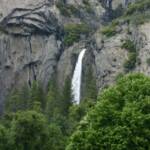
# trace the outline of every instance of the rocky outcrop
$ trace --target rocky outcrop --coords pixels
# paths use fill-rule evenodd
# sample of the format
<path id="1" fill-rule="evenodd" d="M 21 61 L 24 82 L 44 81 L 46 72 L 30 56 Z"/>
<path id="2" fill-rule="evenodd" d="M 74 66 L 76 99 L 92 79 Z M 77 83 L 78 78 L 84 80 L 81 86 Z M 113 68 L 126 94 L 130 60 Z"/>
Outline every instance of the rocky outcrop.
<path id="1" fill-rule="evenodd" d="M 127 51 L 123 51 L 121 48 L 121 42 L 126 36 L 126 34 L 122 32 L 121 34 L 117 34 L 115 37 L 103 39 L 101 34 L 100 36 L 99 32 L 98 31 L 95 35 L 96 45 L 97 43 L 97 48 L 94 52 L 95 59 L 96 71 L 97 81 L 99 89 L 101 89 L 110 84 L 114 82 L 118 74 L 122 73 L 124 72 L 123 67 L 124 62 L 127 57 Z"/>
<path id="2" fill-rule="evenodd" d="M 51 11 L 50 13 L 49 7 L 50 7 L 48 2 L 47 4 L 43 4 L 40 6 L 36 7 L 32 9 L 24 8 L 17 8 L 12 11 L 8 16 L 4 18 L 0 25 L 4 30 L 10 34 L 21 35 L 29 35 L 37 33 L 40 34 L 52 34 L 59 33 L 58 29 L 60 29 L 58 25 L 57 19 L 55 17 Z"/>
<path id="3" fill-rule="evenodd" d="M 137 48 L 138 52 L 138 57 L 139 61 L 138 63 L 135 71 L 143 73 L 147 75 L 150 75 L 150 30 L 149 26 L 150 28 L 150 23 L 148 22 L 144 24 L 137 28 L 132 29 L 134 28 L 129 29 L 132 31 L 132 38 L 136 44 L 138 49 Z"/>

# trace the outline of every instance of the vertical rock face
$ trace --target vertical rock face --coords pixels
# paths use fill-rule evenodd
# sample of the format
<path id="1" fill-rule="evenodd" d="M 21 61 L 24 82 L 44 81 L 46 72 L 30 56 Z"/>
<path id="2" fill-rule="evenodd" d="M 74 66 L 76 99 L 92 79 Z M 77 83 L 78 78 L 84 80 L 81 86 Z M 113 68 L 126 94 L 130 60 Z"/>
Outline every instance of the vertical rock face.
<path id="1" fill-rule="evenodd" d="M 1 28 L 0 35 L 0 110 L 1 110 L 5 97 L 9 91 L 13 88 L 21 87 L 24 84 L 28 84 L 30 87 L 34 79 L 35 80 L 41 81 L 44 87 L 46 87 L 51 76 L 54 73 L 57 63 L 58 56 L 60 55 L 60 45 L 61 43 L 59 37 L 60 37 L 59 32 L 61 35 L 60 27 L 57 20 L 53 14 L 50 10 L 51 6 L 51 3 L 42 3 L 30 8 L 16 8 L 11 11 L 7 16 L 3 18 L 2 22 L 0 24 Z M 20 7 L 21 3 L 16 2 Z M 5 1 L 1 4 L 7 4 Z M 24 4 L 28 3 L 24 0 Z"/>
<path id="2" fill-rule="evenodd" d="M 123 73 L 123 64 L 125 60 L 127 57 L 127 51 L 122 50 L 121 47 L 121 40 L 123 40 L 126 36 L 126 34 L 122 32 L 122 33 L 117 35 L 114 37 L 108 39 L 104 39 L 103 42 L 99 33 L 96 33 L 95 36 L 97 46 L 97 50 L 94 51 L 95 60 L 96 70 L 97 82 L 99 89 L 101 89 L 110 84 L 114 82 L 116 77 L 119 73 Z"/>
<path id="3" fill-rule="evenodd" d="M 20 8 L 35 8 L 33 7 L 37 6 L 42 3 L 46 3 L 47 0 L 22 0 L 24 1 L 18 0 L 0 0 L 0 5 L 1 3 L 0 8 L 0 13 L 1 13 L 3 17 L 2 18 L 6 16 L 10 13 L 11 13 L 13 9 Z"/>
<path id="4" fill-rule="evenodd" d="M 138 72 L 145 73 L 146 75 L 150 75 L 150 30 L 149 26 L 150 28 L 150 23 L 146 23 L 144 24 L 137 29 L 132 29 L 132 31 L 134 31 L 132 35 L 132 37 L 137 45 L 139 51 L 139 55 L 138 57 L 140 61 L 139 65 L 137 65 L 136 70 Z"/>
<path id="5" fill-rule="evenodd" d="M 22 37 L 18 36 L 18 37 L 3 35 L 1 35 L 0 38 L 0 91 L 0 101 L 2 104 L 4 98 L 9 90 L 14 87 L 20 87 L 25 83 L 31 86 L 33 80 L 37 80 L 42 82 L 44 86 L 47 86 L 47 84 L 50 78 L 52 73 L 54 73 L 55 68 L 57 63 L 57 57 L 60 53 L 58 44 L 54 35 L 48 36 L 42 35 L 44 36 L 34 35 L 30 37 Z"/>

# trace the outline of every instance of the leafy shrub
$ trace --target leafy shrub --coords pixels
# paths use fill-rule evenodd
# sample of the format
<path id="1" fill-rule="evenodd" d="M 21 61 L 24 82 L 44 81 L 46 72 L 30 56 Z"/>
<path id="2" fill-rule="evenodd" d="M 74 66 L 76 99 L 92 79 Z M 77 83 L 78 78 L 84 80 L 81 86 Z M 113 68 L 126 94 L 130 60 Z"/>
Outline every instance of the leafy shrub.
<path id="1" fill-rule="evenodd" d="M 69 5 L 67 6 L 68 12 L 69 10 L 71 15 L 75 15 L 75 16 L 80 13 L 79 9 L 77 8 L 73 5 Z"/>
<path id="2" fill-rule="evenodd" d="M 115 28 L 112 28 L 108 26 L 109 27 L 106 27 L 102 29 L 102 33 L 108 37 L 114 36 L 116 33 L 116 32 Z"/>
<path id="3" fill-rule="evenodd" d="M 119 19 L 121 19 L 125 22 L 130 23 L 137 25 L 140 25 L 146 22 L 147 21 L 149 21 L 150 17 L 150 1 L 148 0 L 138 0 L 134 3 L 131 3 L 125 11 L 124 15 Z"/>
<path id="4" fill-rule="evenodd" d="M 90 29 L 86 24 L 80 23 L 82 24 L 67 24 L 64 28 L 65 32 L 64 43 L 66 46 L 70 46 L 71 45 L 75 42 L 78 42 L 79 41 L 82 34 L 87 35 L 89 34 L 90 30 Z"/>
<path id="5" fill-rule="evenodd" d="M 124 68 L 126 72 L 127 72 L 134 69 L 136 65 L 136 58 L 137 56 L 135 52 L 130 53 L 128 54 L 128 58 L 124 63 Z"/>
<path id="6" fill-rule="evenodd" d="M 146 11 L 148 12 L 141 13 L 137 15 L 135 15 L 133 16 L 131 21 L 135 23 L 133 24 L 140 25 L 145 23 L 145 22 L 149 21 L 150 17 L 150 11 Z"/>
<path id="7" fill-rule="evenodd" d="M 135 3 L 130 5 L 129 6 L 126 12 L 126 15 L 132 15 L 134 13 L 138 12 L 142 12 L 150 8 L 150 1 L 148 0 L 140 0 Z"/>
<path id="8" fill-rule="evenodd" d="M 136 25 L 140 25 L 144 23 L 149 21 L 150 17 L 150 11 L 146 11 L 142 13 L 138 13 L 131 15 L 127 16 L 123 16 L 123 20 L 129 23 L 135 24 Z"/>
<path id="9" fill-rule="evenodd" d="M 132 43 L 134 42 L 128 39 L 124 42 L 123 43 L 121 47 L 121 48 L 125 48 L 126 49 L 130 52 L 136 52 L 136 48 L 134 43 Z"/>
<path id="10" fill-rule="evenodd" d="M 117 81 L 124 76 L 124 73 L 121 72 L 117 74 L 115 78 L 115 81 Z"/>
<path id="11" fill-rule="evenodd" d="M 122 48 L 126 48 L 124 49 L 128 50 L 129 54 L 128 53 L 128 58 L 124 63 L 124 68 L 126 72 L 127 70 L 127 72 L 135 68 L 137 60 L 137 53 L 135 44 L 130 40 L 128 39 L 124 41 L 121 47 Z"/>
<path id="12" fill-rule="evenodd" d="M 70 16 L 70 12 L 68 10 L 65 6 L 63 2 L 57 2 L 56 5 L 59 10 L 60 11 L 62 15 L 69 17 Z"/>
<path id="13" fill-rule="evenodd" d="M 89 3 L 89 0 L 83 0 L 83 4 L 87 5 L 91 5 Z"/>
<path id="14" fill-rule="evenodd" d="M 93 13 L 93 10 L 90 4 L 89 0 L 83 0 L 84 7 L 88 13 Z"/>
<path id="15" fill-rule="evenodd" d="M 111 24 L 101 29 L 103 30 L 101 30 L 102 34 L 103 34 L 107 37 L 111 37 L 115 35 L 117 33 L 116 28 L 119 23 L 118 21 L 113 21 Z"/>
<path id="16" fill-rule="evenodd" d="M 4 126 L 0 124 L 0 148 L 1 150 L 5 150 L 7 146 L 7 130 Z"/>
<path id="17" fill-rule="evenodd" d="M 75 15 L 79 13 L 79 10 L 73 5 L 67 5 L 62 2 L 61 3 L 60 1 L 56 3 L 57 8 L 58 8 L 62 15 L 67 16 L 65 17 L 70 17 L 71 15 Z"/>

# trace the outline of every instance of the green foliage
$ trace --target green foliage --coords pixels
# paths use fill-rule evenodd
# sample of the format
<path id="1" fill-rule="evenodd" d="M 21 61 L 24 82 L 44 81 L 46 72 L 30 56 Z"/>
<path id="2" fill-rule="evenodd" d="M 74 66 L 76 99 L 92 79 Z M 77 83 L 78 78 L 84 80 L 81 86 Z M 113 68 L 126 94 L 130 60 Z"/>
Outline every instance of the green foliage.
<path id="1" fill-rule="evenodd" d="M 79 5 L 78 7 L 71 4 L 67 4 L 62 1 L 58 1 L 56 4 L 56 6 L 59 10 L 61 14 L 62 15 L 66 17 L 73 17 L 71 16 L 79 17 L 81 12 L 80 9 L 82 9 L 86 11 L 88 13 L 93 13 L 93 10 L 91 5 L 89 1 L 90 0 L 83 0 L 83 6 L 81 6 Z"/>
<path id="2" fill-rule="evenodd" d="M 70 5 L 63 3 L 65 2 L 59 1 L 56 3 L 56 6 L 59 10 L 62 15 L 67 17 L 71 17 L 72 15 L 76 15 L 80 12 L 79 11 L 74 5 Z"/>
<path id="3" fill-rule="evenodd" d="M 122 18 L 125 21 L 129 23 L 135 24 L 136 25 L 140 25 L 146 22 L 147 21 L 149 21 L 150 17 L 150 1 L 148 0 L 139 0 L 134 3 L 130 4 Z"/>
<path id="4" fill-rule="evenodd" d="M 120 7 L 121 5 L 115 10 L 113 10 L 112 15 L 112 17 L 115 19 L 112 21 L 117 21 L 118 23 L 118 24 L 122 25 L 123 22 L 123 24 L 125 23 L 132 24 L 137 26 L 149 21 L 150 17 L 150 4 L 149 0 L 139 0 L 135 1 L 136 2 L 130 4 L 127 9 L 124 9 Z M 111 36 L 115 35 L 116 34 L 115 32 L 115 28 L 112 28 L 110 23 L 110 25 L 105 27 L 104 28 L 104 34 L 107 34 L 108 32 L 108 37 Z M 106 32 L 105 30 L 106 28 Z"/>
<path id="5" fill-rule="evenodd" d="M 128 58 L 124 63 L 124 68 L 126 72 L 127 72 L 134 69 L 136 65 L 136 60 L 137 56 L 136 53 L 130 53 L 128 54 Z"/>
<path id="6" fill-rule="evenodd" d="M 133 23 L 131 24 L 139 25 L 144 24 L 144 23 L 149 21 L 150 17 L 150 11 L 145 11 L 147 12 L 135 14 L 126 18 L 127 21 Z"/>
<path id="7" fill-rule="evenodd" d="M 73 105 L 70 107 L 69 116 L 68 120 L 70 124 L 70 129 L 71 133 L 75 130 L 77 126 L 80 121 L 87 113 L 94 105 L 95 104 L 93 100 L 92 102 L 90 98 L 90 100 L 87 99 L 83 101 L 79 104 L 81 105 Z"/>
<path id="8" fill-rule="evenodd" d="M 42 88 L 40 83 L 35 82 L 34 81 L 30 89 L 29 86 L 25 85 L 21 88 L 20 89 L 16 89 L 12 90 L 12 91 L 8 97 L 6 104 L 6 111 L 9 112 L 16 112 L 20 110 L 29 110 L 34 109 L 32 108 L 36 106 L 35 105 L 39 104 L 40 109 L 43 111 L 45 108 L 46 103 L 46 99 L 45 94 Z"/>
<path id="9" fill-rule="evenodd" d="M 68 120 L 67 122 L 69 110 L 72 104 L 71 86 L 71 82 L 69 78 L 68 77 L 65 81 L 65 84 L 61 93 L 60 92 L 58 89 L 56 82 L 56 80 L 52 79 L 49 84 L 49 89 L 47 97 L 47 106 L 46 113 L 48 117 L 48 120 L 52 123 L 57 125 L 61 130 L 64 136 L 68 136 L 68 135 L 70 131 L 70 126 Z"/>
<path id="10" fill-rule="evenodd" d="M 64 88 L 63 86 L 61 102 L 62 103 L 61 106 L 62 110 L 62 114 L 66 115 L 65 116 L 69 113 L 69 109 L 72 104 L 73 104 L 72 99 L 73 99 L 72 96 L 71 83 L 71 79 L 70 78 L 66 78 Z"/>
<path id="11" fill-rule="evenodd" d="M 118 73 L 116 76 L 115 81 L 117 81 L 125 75 L 122 73 Z"/>
<path id="12" fill-rule="evenodd" d="M 127 72 L 134 69 L 136 65 L 137 59 L 137 53 L 135 44 L 130 40 L 128 39 L 124 41 L 121 47 L 122 48 L 126 49 L 127 51 L 128 49 L 129 55 L 128 53 L 128 58 L 124 63 L 124 68 L 126 72 Z"/>
<path id="13" fill-rule="evenodd" d="M 116 30 L 115 27 L 107 26 L 108 27 L 104 27 L 102 30 L 102 34 L 106 35 L 107 37 L 111 37 L 115 35 L 116 34 Z"/>
<path id="14" fill-rule="evenodd" d="M 35 105 L 33 104 L 39 102 L 41 108 L 44 110 L 46 105 L 46 99 L 45 94 L 42 87 L 41 88 L 41 84 L 37 82 L 33 82 L 31 88 L 31 92 L 30 90 L 31 99 L 30 97 L 31 102 L 30 102 L 32 107 Z"/>
<path id="15" fill-rule="evenodd" d="M 77 125 L 82 118 L 87 112 L 94 105 L 93 100 L 95 96 L 95 86 L 91 86 L 87 84 L 87 91 L 89 91 L 88 95 L 84 101 L 79 105 L 73 105 L 72 99 L 71 84 L 71 78 L 66 78 L 62 91 L 58 86 L 55 78 L 54 77 L 50 80 L 47 93 L 45 93 L 39 83 L 33 82 L 31 87 L 27 86 L 23 86 L 23 87 L 17 90 L 13 90 L 9 97 L 9 102 L 8 100 L 6 106 L 7 110 L 5 114 L 1 120 L 2 128 L 0 127 L 0 140 L 3 135 L 2 143 L 0 142 L 0 149 L 2 146 L 2 150 L 7 150 L 11 149 L 16 150 L 46 150 L 50 149 L 55 150 L 64 150 L 68 141 L 69 136 L 70 136 L 77 126 Z M 91 79 L 94 77 L 90 73 L 87 79 L 88 80 L 90 79 L 92 80 L 89 82 L 95 85 L 95 80 Z"/>
<path id="16" fill-rule="evenodd" d="M 91 13 L 93 13 L 93 10 L 91 5 L 89 1 L 90 0 L 83 0 L 84 7 L 86 11 L 86 12 Z"/>
<path id="17" fill-rule="evenodd" d="M 7 144 L 7 130 L 4 126 L 0 124 L 0 149 L 2 150 L 6 150 Z"/>
<path id="18" fill-rule="evenodd" d="M 66 138 L 63 134 L 59 126 L 55 124 L 50 124 L 49 129 L 49 136 L 48 149 L 51 150 L 64 150 L 65 145 L 66 141 Z"/>
<path id="19" fill-rule="evenodd" d="M 89 0 L 83 0 L 83 4 L 86 5 L 90 5 Z"/>
<path id="20" fill-rule="evenodd" d="M 132 42 L 134 41 L 132 41 L 128 39 L 124 41 L 121 47 L 122 48 L 123 48 L 129 51 L 130 52 L 136 52 L 136 48 L 134 43 Z"/>
<path id="21" fill-rule="evenodd" d="M 108 150 L 120 150 L 127 149 L 129 150 L 133 148 L 136 150 L 142 149 L 145 150 L 150 148 L 149 141 L 150 130 L 149 126 L 150 122 L 150 78 L 145 76 L 141 74 L 130 74 L 118 80 L 117 84 L 103 91 L 98 100 L 98 102 L 95 107 L 91 110 L 89 112 L 80 123 L 77 129 L 72 136 L 66 150 Z"/>
<path id="22" fill-rule="evenodd" d="M 96 78 L 93 73 L 93 70 L 91 66 L 89 67 L 88 68 L 85 74 L 86 74 L 85 77 L 84 82 L 85 86 L 84 84 L 84 89 L 83 94 L 84 92 L 83 97 L 83 101 L 90 101 L 95 102 L 95 101 L 97 98 L 97 91 Z"/>
<path id="23" fill-rule="evenodd" d="M 57 7 L 61 13 L 62 15 L 67 16 L 69 17 L 70 15 L 70 13 L 65 6 L 65 4 L 63 2 L 59 1 L 59 3 L 58 1 L 56 5 Z"/>
<path id="24" fill-rule="evenodd" d="M 29 86 L 24 85 L 23 87 L 18 90 L 16 89 L 12 90 L 12 91 L 8 97 L 8 99 L 6 103 L 6 111 L 9 112 L 17 112 L 19 110 L 24 110 L 29 109 L 31 105 L 30 102 L 30 91 L 28 87 Z"/>
<path id="25" fill-rule="evenodd" d="M 80 39 L 81 35 L 88 35 L 90 33 L 90 29 L 86 24 L 80 23 L 82 24 L 69 24 L 65 25 L 64 29 L 65 31 L 64 44 L 67 46 L 71 46 L 74 42 L 78 42 Z"/>
<path id="26" fill-rule="evenodd" d="M 54 78 L 52 78 L 49 83 L 49 86 L 47 96 L 46 112 L 47 115 L 49 119 L 50 119 L 54 118 L 52 117 L 56 115 L 56 113 L 61 113 L 59 107 L 60 109 L 61 104 L 60 103 L 60 93 L 59 93 L 56 81 Z"/>
<path id="27" fill-rule="evenodd" d="M 146 10 L 149 9 L 150 9 L 150 1 L 148 0 L 138 0 L 137 2 L 130 5 L 129 6 L 126 12 L 126 15 L 132 15 L 134 13 L 140 12 L 141 13 Z"/>
<path id="28" fill-rule="evenodd" d="M 111 37 L 117 34 L 116 28 L 118 24 L 118 21 L 115 21 L 113 22 L 107 26 L 102 28 L 101 33 L 105 35 L 107 37 Z"/>
<path id="29" fill-rule="evenodd" d="M 42 149 L 43 150 L 51 149 L 56 150 L 63 150 L 67 142 L 68 137 L 72 131 L 72 124 L 68 120 L 70 106 L 72 105 L 71 86 L 71 82 L 69 78 L 66 79 L 62 92 L 61 93 L 58 87 L 55 78 L 52 78 L 49 83 L 48 91 L 46 94 L 43 90 L 40 84 L 36 82 L 33 82 L 31 87 L 25 86 L 17 90 L 13 90 L 9 97 L 9 99 L 6 106 L 7 110 L 1 122 L 9 131 L 8 138 L 4 144 L 4 146 L 8 145 L 8 149 L 12 147 L 13 149 L 26 150 Z M 42 131 L 44 127 L 45 131 Z M 57 134 L 54 136 L 55 132 Z M 41 130 L 41 132 L 38 131 Z M 19 142 L 19 144 L 16 143 Z"/>
<path id="30" fill-rule="evenodd" d="M 34 111 L 27 111 L 23 112 L 17 112 L 12 122 L 11 123 L 11 127 L 9 135 L 9 142 L 11 146 L 12 144 L 12 149 L 27 150 L 39 150 L 37 149 L 47 150 L 48 136 L 48 129 L 46 121 L 46 118 L 41 114 Z"/>

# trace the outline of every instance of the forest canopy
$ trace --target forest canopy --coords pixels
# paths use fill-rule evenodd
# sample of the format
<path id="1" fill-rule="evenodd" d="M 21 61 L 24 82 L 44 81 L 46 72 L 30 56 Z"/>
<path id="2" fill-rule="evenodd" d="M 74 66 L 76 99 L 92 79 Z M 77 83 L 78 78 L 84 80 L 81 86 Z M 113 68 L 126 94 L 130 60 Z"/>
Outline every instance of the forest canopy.
<path id="1" fill-rule="evenodd" d="M 69 145 L 67 146 L 67 150 L 125 150 L 129 150 L 133 149 L 138 150 L 146 150 L 150 149 L 150 89 L 150 78 L 145 76 L 141 74 L 130 74 L 120 79 L 119 79 L 115 85 L 103 91 L 101 95 L 99 96 L 98 101 L 96 105 L 84 118 L 80 123 L 77 129 L 74 133 L 70 139 Z"/>

